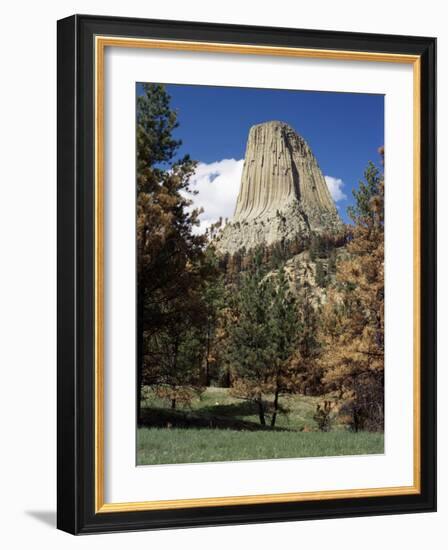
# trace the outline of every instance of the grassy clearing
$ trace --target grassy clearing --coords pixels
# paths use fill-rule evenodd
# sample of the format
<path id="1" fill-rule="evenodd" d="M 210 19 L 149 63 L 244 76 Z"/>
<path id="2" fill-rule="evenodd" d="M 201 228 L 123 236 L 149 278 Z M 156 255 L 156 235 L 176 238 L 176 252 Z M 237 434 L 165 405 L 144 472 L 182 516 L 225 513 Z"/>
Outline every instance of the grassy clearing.
<path id="1" fill-rule="evenodd" d="M 233 397 L 227 389 L 210 387 L 188 406 L 178 406 L 174 412 L 167 407 L 167 402 L 156 397 L 152 393 L 143 403 L 143 411 L 146 425 L 154 427 L 165 427 L 169 424 L 173 427 L 216 427 L 216 422 L 223 428 L 252 429 L 256 430 L 260 429 L 257 407 L 254 403 Z M 316 429 L 317 425 L 313 418 L 315 412 L 316 404 L 322 400 L 317 397 L 291 396 L 283 396 L 280 401 L 281 408 L 276 424 L 276 428 L 289 430 Z"/>
<path id="2" fill-rule="evenodd" d="M 371 454 L 383 453 L 384 443 L 383 434 L 363 432 L 356 433 L 346 432 L 267 432 L 249 432 L 229 430 L 139 428 L 138 433 L 138 465 L 151 464 L 185 463 L 285 458 Z"/>
<path id="3" fill-rule="evenodd" d="M 314 417 L 316 404 L 321 398 L 300 396 L 286 396 L 281 399 L 282 411 L 278 418 L 275 430 L 261 427 L 255 406 L 250 402 L 234 398 L 226 388 L 209 388 L 188 406 L 181 406 L 173 410 L 169 409 L 166 402 L 149 393 L 143 404 L 144 427 L 139 428 L 137 439 L 137 460 L 140 465 L 151 464 L 186 463 L 257 459 L 370 454 L 384 453 L 384 438 L 382 433 L 352 433 L 335 424 L 331 432 L 318 432 Z"/>

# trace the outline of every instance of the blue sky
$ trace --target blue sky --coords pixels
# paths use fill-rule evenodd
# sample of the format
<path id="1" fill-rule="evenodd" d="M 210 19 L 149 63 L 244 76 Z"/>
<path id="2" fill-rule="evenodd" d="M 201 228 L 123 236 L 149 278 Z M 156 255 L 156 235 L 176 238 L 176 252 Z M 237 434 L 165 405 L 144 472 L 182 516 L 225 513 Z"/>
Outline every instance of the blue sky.
<path id="1" fill-rule="evenodd" d="M 233 212 L 242 164 L 249 130 L 252 125 L 270 120 L 278 120 L 288 123 L 307 141 L 314 153 L 335 199 L 342 218 L 347 221 L 346 208 L 352 201 L 352 188 L 356 188 L 368 161 L 378 162 L 377 148 L 384 144 L 384 95 L 324 92 L 182 85 L 166 85 L 167 90 L 171 97 L 171 104 L 178 114 L 179 126 L 174 135 L 183 141 L 180 154 L 188 153 L 194 159 L 200 162 L 196 184 L 199 191 L 199 202 L 203 201 L 203 206 L 213 210 L 202 217 L 213 222 L 218 213 L 225 217 Z M 223 207 L 223 213 L 219 212 L 219 201 Z M 229 191 L 220 190 L 217 186 L 226 187 Z"/>

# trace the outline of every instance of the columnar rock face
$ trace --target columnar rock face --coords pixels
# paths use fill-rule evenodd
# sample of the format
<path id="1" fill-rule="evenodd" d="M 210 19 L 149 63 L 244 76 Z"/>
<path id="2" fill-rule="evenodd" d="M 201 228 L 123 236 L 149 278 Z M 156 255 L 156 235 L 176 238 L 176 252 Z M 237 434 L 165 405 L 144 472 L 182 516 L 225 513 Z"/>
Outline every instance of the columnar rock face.
<path id="1" fill-rule="evenodd" d="M 247 250 L 261 243 L 269 245 L 282 240 L 289 240 L 298 236 L 306 237 L 312 233 L 333 232 L 341 228 L 342 224 L 322 173 L 312 152 L 305 140 L 288 125 L 278 121 L 271 121 L 254 126 L 250 129 L 240 189 L 233 219 L 226 225 L 217 238 L 215 244 L 218 251 L 222 253 L 228 252 L 232 254 L 243 247 Z"/>

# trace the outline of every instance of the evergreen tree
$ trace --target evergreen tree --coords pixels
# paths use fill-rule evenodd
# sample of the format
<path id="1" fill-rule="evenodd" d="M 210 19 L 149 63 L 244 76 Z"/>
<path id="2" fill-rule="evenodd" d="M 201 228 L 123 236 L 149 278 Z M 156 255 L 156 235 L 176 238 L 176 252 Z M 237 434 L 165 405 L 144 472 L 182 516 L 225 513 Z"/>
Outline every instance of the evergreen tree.
<path id="1" fill-rule="evenodd" d="M 273 411 L 271 419 L 271 427 L 275 426 L 277 416 L 279 409 L 279 398 L 280 394 L 293 392 L 295 389 L 295 380 L 291 362 L 298 338 L 302 328 L 299 321 L 296 301 L 290 287 L 290 282 L 284 268 L 281 268 L 273 282 L 274 284 L 273 295 L 270 316 L 270 331 L 275 358 L 273 366 L 273 374 L 272 383 L 274 396 L 273 407 Z"/>
<path id="2" fill-rule="evenodd" d="M 187 194 L 191 192 L 189 180 L 197 165 L 187 156 L 175 159 L 181 142 L 173 138 L 173 132 L 177 127 L 177 116 L 170 106 L 170 98 L 163 85 L 145 84 L 137 100 L 137 374 L 137 422 L 141 420 L 141 390 L 144 379 L 154 379 L 152 369 L 157 367 L 152 360 L 152 345 L 157 345 L 157 338 L 168 330 L 179 317 L 192 320 L 198 318 L 199 303 L 195 301 L 200 295 L 198 290 L 202 283 L 204 272 L 203 252 L 204 238 L 193 234 L 193 228 L 198 222 L 198 212 L 190 209 L 191 201 Z"/>
<path id="3" fill-rule="evenodd" d="M 323 373 L 321 366 L 319 364 L 319 359 L 321 352 L 321 343 L 318 336 L 320 327 L 320 309 L 312 300 L 312 294 L 308 285 L 303 285 L 305 287 L 297 289 L 297 304 L 301 329 L 297 341 L 295 352 L 291 362 L 292 377 L 296 391 L 305 395 L 320 395 L 323 391 L 322 377 Z"/>
<path id="4" fill-rule="evenodd" d="M 226 304 L 226 291 L 224 283 L 224 276 L 219 270 L 219 261 L 215 254 L 213 247 L 209 247 L 206 252 L 207 260 L 215 271 L 215 276 L 205 281 L 202 295 L 205 307 L 204 344 L 204 368 L 203 379 L 205 386 L 209 386 L 211 382 L 212 374 L 216 376 L 219 369 L 220 341 L 222 338 L 222 314 Z"/>
<path id="5" fill-rule="evenodd" d="M 176 408 L 178 402 L 189 403 L 193 397 L 201 392 L 200 370 L 204 345 L 204 337 L 199 328 L 191 325 L 189 319 L 179 318 L 164 325 L 157 333 L 153 334 L 147 346 L 145 357 L 146 364 L 151 365 L 151 369 L 146 369 L 144 382 L 152 386 L 156 394 L 160 397 L 168 400 L 172 409 Z"/>
<path id="6" fill-rule="evenodd" d="M 261 424 L 265 426 L 267 409 L 266 398 L 268 394 L 273 394 L 272 412 L 270 426 L 275 426 L 279 410 L 279 399 L 281 394 L 294 391 L 294 381 L 291 362 L 300 328 L 295 300 L 291 291 L 287 275 L 283 267 L 275 274 L 266 275 L 263 268 L 263 251 L 261 248 L 255 256 L 250 270 L 243 274 L 241 286 L 234 300 L 232 316 L 229 321 L 227 348 L 229 360 L 234 371 L 233 394 L 252 401 L 257 405 Z"/>
<path id="7" fill-rule="evenodd" d="M 270 305 L 272 294 L 272 286 L 270 280 L 265 278 L 259 255 L 256 256 L 251 272 L 247 272 L 242 275 L 241 287 L 234 301 L 233 308 L 233 318 L 228 329 L 229 335 L 227 349 L 227 356 L 234 373 L 235 380 L 233 390 L 237 396 L 253 401 L 257 405 L 260 423 L 266 425 L 264 395 L 270 387 L 272 376 L 272 367 L 275 357 L 275 351 L 272 345 L 270 331 Z"/>
<path id="8" fill-rule="evenodd" d="M 328 390 L 336 390 L 345 403 L 340 411 L 349 417 L 352 428 L 356 431 L 360 429 L 382 430 L 384 421 L 384 180 L 379 170 L 370 162 L 365 174 L 365 180 L 354 193 L 356 201 L 354 206 L 350 208 L 350 214 L 355 223 L 351 240 L 348 246 L 349 257 L 337 265 L 337 278 L 340 291 L 331 293 L 323 312 L 322 337 L 326 344 L 326 351 L 322 363 L 325 370 L 324 380 Z"/>
<path id="9" fill-rule="evenodd" d="M 317 286 L 323 288 L 326 286 L 327 282 L 327 275 L 325 267 L 322 261 L 317 261 L 316 264 L 316 269 L 315 278 Z"/>
<path id="10" fill-rule="evenodd" d="M 347 212 L 357 227 L 364 227 L 366 228 L 375 224 L 375 219 L 379 220 L 377 208 L 373 208 L 373 201 L 382 196 L 384 183 L 383 176 L 379 168 L 370 160 L 364 174 L 364 179 L 359 181 L 358 188 L 352 191 L 355 200 L 355 204 L 347 208 Z"/>

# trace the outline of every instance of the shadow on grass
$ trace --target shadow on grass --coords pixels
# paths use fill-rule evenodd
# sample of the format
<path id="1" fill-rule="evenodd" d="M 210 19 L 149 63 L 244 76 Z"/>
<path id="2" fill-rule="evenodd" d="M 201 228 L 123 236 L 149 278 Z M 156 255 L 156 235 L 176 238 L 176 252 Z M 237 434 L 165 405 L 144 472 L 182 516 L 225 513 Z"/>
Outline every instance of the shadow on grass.
<path id="1" fill-rule="evenodd" d="M 197 428 L 220 429 L 228 429 L 242 431 L 258 431 L 262 430 L 275 431 L 293 431 L 285 428 L 272 428 L 255 422 L 243 420 L 234 417 L 233 415 L 252 414 L 257 414 L 251 410 L 243 407 L 251 405 L 250 403 L 241 403 L 243 404 L 222 405 L 204 408 L 200 412 L 196 411 L 186 411 L 149 407 L 142 408 L 142 419 L 141 426 L 146 427 L 169 428 Z"/>
<path id="2" fill-rule="evenodd" d="M 241 401 L 243 402 L 236 403 L 217 405 L 211 405 L 200 408 L 201 414 L 204 413 L 211 416 L 236 417 L 258 415 L 258 409 L 255 403 L 248 401 Z"/>

